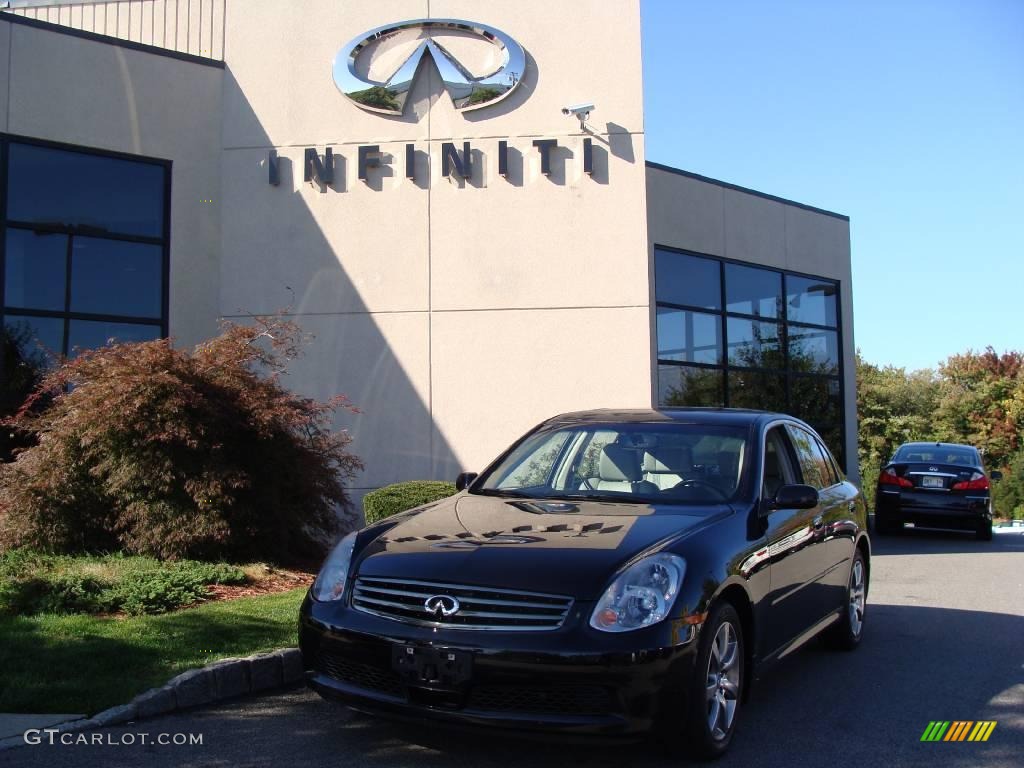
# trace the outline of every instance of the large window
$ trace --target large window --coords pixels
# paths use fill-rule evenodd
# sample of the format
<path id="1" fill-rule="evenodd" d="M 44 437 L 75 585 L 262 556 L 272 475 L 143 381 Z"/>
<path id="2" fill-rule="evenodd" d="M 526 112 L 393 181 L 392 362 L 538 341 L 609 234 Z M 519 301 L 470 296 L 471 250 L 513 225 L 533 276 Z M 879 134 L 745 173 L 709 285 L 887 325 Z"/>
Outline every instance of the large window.
<path id="1" fill-rule="evenodd" d="M 838 282 L 660 248 L 655 248 L 659 405 L 742 407 L 781 411 L 803 419 L 816 428 L 844 465 L 844 424 L 842 404 L 842 363 Z"/>
<path id="2" fill-rule="evenodd" d="M 75 350 L 102 346 L 109 340 L 129 341 L 150 340 L 167 335 L 168 217 L 169 163 L 0 136 L 0 292 L 3 298 L 1 317 L 8 363 L 22 361 L 41 366 L 61 355 L 75 355 Z"/>

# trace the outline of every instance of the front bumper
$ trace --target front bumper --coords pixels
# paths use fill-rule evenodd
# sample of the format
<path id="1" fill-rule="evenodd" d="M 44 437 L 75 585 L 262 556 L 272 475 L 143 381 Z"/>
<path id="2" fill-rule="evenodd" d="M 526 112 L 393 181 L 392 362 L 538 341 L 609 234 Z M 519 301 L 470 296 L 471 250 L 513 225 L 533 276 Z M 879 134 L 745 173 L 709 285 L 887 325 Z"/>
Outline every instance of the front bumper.
<path id="1" fill-rule="evenodd" d="M 941 492 L 914 490 L 879 490 L 876 496 L 876 518 L 893 524 L 912 523 L 916 526 L 966 530 L 976 530 L 980 524 L 992 521 L 990 497 L 986 495 L 962 496 Z"/>
<path id="2" fill-rule="evenodd" d="M 589 605 L 562 628 L 552 632 L 479 632 L 422 627 L 359 612 L 336 604 L 318 603 L 307 597 L 300 612 L 299 638 L 310 686 L 324 697 L 341 701 L 355 709 L 398 718 L 426 719 L 458 725 L 485 726 L 512 730 L 613 737 L 639 736 L 664 722 L 682 722 L 685 704 L 685 684 L 691 677 L 696 648 L 696 630 L 667 623 L 636 632 L 606 635 L 589 628 L 580 616 L 589 616 Z M 392 656 L 396 647 L 427 646 L 472 654 L 472 670 L 467 681 L 450 685 L 414 684 L 393 669 Z"/>

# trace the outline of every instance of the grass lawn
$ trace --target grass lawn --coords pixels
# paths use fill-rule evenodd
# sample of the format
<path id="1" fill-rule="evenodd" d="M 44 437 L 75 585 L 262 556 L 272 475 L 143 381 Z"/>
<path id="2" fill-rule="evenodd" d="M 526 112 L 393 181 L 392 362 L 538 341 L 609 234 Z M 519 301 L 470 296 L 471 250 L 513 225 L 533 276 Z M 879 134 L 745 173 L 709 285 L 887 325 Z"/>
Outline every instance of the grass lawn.
<path id="1" fill-rule="evenodd" d="M 0 712 L 37 713 L 83 713 L 88 715 L 127 702 L 140 692 L 162 684 L 180 672 L 203 665 L 220 658 L 240 656 L 296 645 L 298 609 L 306 590 L 302 587 L 291 591 L 216 602 L 165 614 L 127 617 L 100 617 L 82 614 L 66 615 L 0 616 Z"/>

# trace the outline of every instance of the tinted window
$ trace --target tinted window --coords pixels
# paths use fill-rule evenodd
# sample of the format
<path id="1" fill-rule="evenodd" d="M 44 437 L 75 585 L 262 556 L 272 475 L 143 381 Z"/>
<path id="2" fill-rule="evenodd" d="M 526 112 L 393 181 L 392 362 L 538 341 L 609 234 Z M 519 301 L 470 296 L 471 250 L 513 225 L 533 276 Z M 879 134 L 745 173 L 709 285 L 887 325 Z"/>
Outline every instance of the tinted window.
<path id="1" fill-rule="evenodd" d="M 930 462 L 962 465 L 967 466 L 980 466 L 980 458 L 975 449 L 967 447 L 949 446 L 936 446 L 925 444 L 921 445 L 906 445 L 899 447 L 893 461 L 904 462 Z"/>
<path id="2" fill-rule="evenodd" d="M 811 434 L 801 428 L 787 425 L 788 430 L 800 465 L 804 483 L 820 490 L 829 487 L 834 484 L 833 475 L 817 442 Z"/>
<path id="3" fill-rule="evenodd" d="M 99 155 L 11 142 L 9 150 L 8 183 L 8 220 L 93 228 L 99 231 L 162 238 L 164 231 L 164 168 L 160 165 L 132 161 Z"/>
<path id="4" fill-rule="evenodd" d="M 837 284 L 831 281 L 793 276 L 787 276 L 787 316 L 790 321 L 837 327 Z"/>
<path id="5" fill-rule="evenodd" d="M 716 364 L 721 362 L 722 353 L 721 332 L 721 317 L 715 315 L 663 307 L 658 307 L 657 314 L 658 359 Z"/>
<path id="6" fill-rule="evenodd" d="M 729 364 L 737 366 L 780 369 L 784 367 L 781 350 L 779 325 L 775 323 L 762 322 L 741 318 L 729 317 L 727 325 L 728 351 Z"/>
<path id="7" fill-rule="evenodd" d="M 712 309 L 721 309 L 720 267 L 717 261 L 705 258 L 656 249 L 655 254 L 656 280 L 656 301 Z"/>
<path id="8" fill-rule="evenodd" d="M 73 243 L 71 305 L 72 311 L 100 314 L 160 318 L 162 305 L 162 246 L 76 236 Z"/>
<path id="9" fill-rule="evenodd" d="M 782 486 L 795 483 L 795 475 L 791 465 L 785 436 L 781 428 L 775 427 L 766 434 L 763 479 L 763 494 L 765 498 L 774 498 Z"/>
<path id="10" fill-rule="evenodd" d="M 49 234 L 11 228 L 6 231 L 5 298 L 6 306 L 30 309 L 63 311 L 65 305 L 66 267 L 68 240 L 66 235 Z"/>
<path id="11" fill-rule="evenodd" d="M 64 326 L 63 319 L 43 317 L 15 316 L 8 315 L 4 322 L 5 342 L 11 346 L 16 357 L 12 362 L 17 365 L 23 364 L 35 368 L 49 367 L 62 353 Z M 13 364 L 9 357 L 4 363 L 7 365 Z"/>
<path id="12" fill-rule="evenodd" d="M 786 412 L 786 381 L 784 375 L 776 373 L 765 373 L 757 371 L 734 370 L 729 372 L 728 381 L 729 401 L 730 407 Z"/>
<path id="13" fill-rule="evenodd" d="M 721 405 L 724 397 L 724 372 L 719 369 L 682 366 L 659 365 L 659 403 L 669 406 L 696 406 Z"/>
<path id="14" fill-rule="evenodd" d="M 770 318 L 779 318 L 782 299 L 782 280 L 780 272 L 738 265 L 729 263 L 725 265 L 727 311 Z"/>
<path id="15" fill-rule="evenodd" d="M 823 374 L 837 374 L 839 369 L 839 354 L 837 333 L 833 331 L 806 328 L 791 326 L 789 330 L 789 346 L 790 366 L 793 371 Z"/>
<path id="16" fill-rule="evenodd" d="M 70 325 L 68 349 L 70 355 L 76 349 L 98 348 L 106 345 L 109 341 L 128 342 L 150 341 L 161 337 L 160 326 L 96 321 L 71 320 Z"/>

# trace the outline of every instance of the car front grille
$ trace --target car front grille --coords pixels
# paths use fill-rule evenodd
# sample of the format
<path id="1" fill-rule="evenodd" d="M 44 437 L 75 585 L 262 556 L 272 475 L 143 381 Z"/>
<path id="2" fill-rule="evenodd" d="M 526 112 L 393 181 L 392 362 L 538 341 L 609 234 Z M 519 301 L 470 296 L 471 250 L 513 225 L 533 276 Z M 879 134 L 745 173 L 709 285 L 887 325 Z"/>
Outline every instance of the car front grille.
<path id="1" fill-rule="evenodd" d="M 572 597 L 472 586 L 446 584 L 412 580 L 359 577 L 355 583 L 351 605 L 357 610 L 401 621 L 451 629 L 521 631 L 536 631 L 555 630 L 561 627 L 573 603 Z M 436 597 L 448 598 L 446 605 L 451 608 L 457 600 L 458 610 L 446 616 L 428 611 L 426 603 Z"/>
<path id="2" fill-rule="evenodd" d="M 384 669 L 370 664 L 352 660 L 336 654 L 321 651 L 318 656 L 317 669 L 333 679 L 361 688 L 396 696 L 404 696 L 403 684 L 398 674 L 389 669 Z"/>
<path id="3" fill-rule="evenodd" d="M 469 699 L 468 708 L 481 711 L 579 715 L 607 714 L 613 710 L 613 700 L 609 689 L 600 686 L 584 685 L 545 686 L 503 685 L 483 685 L 473 688 Z"/>

